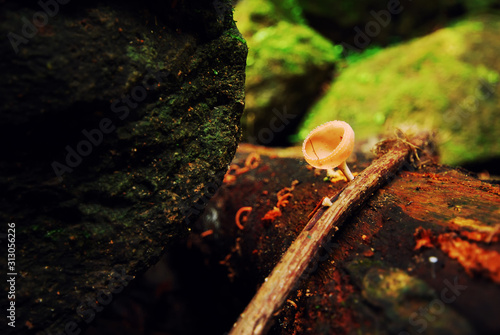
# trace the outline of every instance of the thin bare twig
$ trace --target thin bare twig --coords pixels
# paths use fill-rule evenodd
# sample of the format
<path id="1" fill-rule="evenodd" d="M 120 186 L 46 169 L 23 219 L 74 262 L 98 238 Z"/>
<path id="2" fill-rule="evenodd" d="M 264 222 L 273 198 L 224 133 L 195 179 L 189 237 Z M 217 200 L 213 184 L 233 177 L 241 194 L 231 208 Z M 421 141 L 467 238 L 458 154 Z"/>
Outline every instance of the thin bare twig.
<path id="1" fill-rule="evenodd" d="M 338 230 L 348 216 L 363 204 L 387 179 L 391 178 L 409 157 L 414 154 L 415 146 L 421 149 L 429 144 L 429 136 L 426 134 L 413 138 L 410 145 L 395 140 L 394 146 L 374 162 L 352 181 L 347 184 L 336 196 L 332 198 L 333 205 L 327 209 L 320 210 L 312 217 L 259 289 L 253 298 L 232 328 L 230 335 L 253 335 L 264 334 L 270 325 L 273 314 L 279 309 L 297 283 L 323 243 Z"/>

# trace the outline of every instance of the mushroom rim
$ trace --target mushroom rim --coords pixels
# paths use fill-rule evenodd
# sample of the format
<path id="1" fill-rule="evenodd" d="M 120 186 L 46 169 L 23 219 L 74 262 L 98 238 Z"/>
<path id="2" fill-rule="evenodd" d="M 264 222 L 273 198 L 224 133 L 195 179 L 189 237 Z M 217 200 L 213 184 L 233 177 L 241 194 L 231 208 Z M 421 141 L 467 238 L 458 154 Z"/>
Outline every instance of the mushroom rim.
<path id="1" fill-rule="evenodd" d="M 349 157 L 353 150 L 354 146 L 354 132 L 351 126 L 347 122 L 338 120 L 330 121 L 318 126 L 311 131 L 305 139 L 302 147 L 302 151 L 305 159 L 310 165 L 320 169 L 328 169 L 338 167 Z M 342 137 L 335 145 L 335 141 L 332 141 L 332 150 L 330 150 L 328 154 L 321 157 L 315 152 L 312 140 L 313 140 L 315 136 L 323 137 L 327 135 L 329 127 L 331 131 L 336 130 L 340 130 L 343 132 L 339 135 Z M 316 157 L 311 155 L 311 147 L 313 151 Z M 309 150 L 307 147 L 310 141 L 310 145 Z"/>

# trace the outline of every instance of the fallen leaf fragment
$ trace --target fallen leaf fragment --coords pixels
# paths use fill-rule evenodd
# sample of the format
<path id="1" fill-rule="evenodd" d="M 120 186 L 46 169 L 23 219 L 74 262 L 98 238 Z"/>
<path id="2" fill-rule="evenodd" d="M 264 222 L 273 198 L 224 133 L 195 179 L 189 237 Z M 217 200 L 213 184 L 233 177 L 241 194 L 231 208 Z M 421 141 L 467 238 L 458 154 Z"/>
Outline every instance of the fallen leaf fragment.
<path id="1" fill-rule="evenodd" d="M 457 260 L 462 265 L 469 275 L 476 273 L 481 273 L 498 284 L 500 284 L 500 253 L 492 250 L 486 250 L 478 246 L 477 244 L 466 241 L 458 237 L 454 237 L 450 234 L 441 234 L 438 238 L 438 242 L 442 251 L 448 254 L 449 257 Z"/>
<path id="2" fill-rule="evenodd" d="M 418 227 L 415 232 L 414 235 L 416 239 L 416 245 L 414 249 L 414 250 L 418 250 L 422 248 L 423 247 L 434 248 L 435 246 L 431 239 L 433 239 L 431 230 L 429 229 L 425 229 L 422 227 Z"/>

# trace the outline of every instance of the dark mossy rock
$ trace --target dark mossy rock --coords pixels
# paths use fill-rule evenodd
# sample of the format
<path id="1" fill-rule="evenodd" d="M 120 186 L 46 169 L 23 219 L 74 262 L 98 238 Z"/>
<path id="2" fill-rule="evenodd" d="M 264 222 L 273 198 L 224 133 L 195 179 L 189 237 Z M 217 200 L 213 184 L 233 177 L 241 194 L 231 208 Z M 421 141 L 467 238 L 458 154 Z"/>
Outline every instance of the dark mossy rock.
<path id="1" fill-rule="evenodd" d="M 421 334 L 497 334 L 500 330 L 499 314 L 500 310 L 500 189 L 497 182 L 481 180 L 469 172 L 435 164 L 423 157 L 420 169 L 402 169 L 385 185 L 372 195 L 364 205 L 344 222 L 339 231 L 324 245 L 282 307 L 275 315 L 274 324 L 268 334 Z M 254 280 L 254 292 L 269 274 L 295 238 L 302 230 L 324 196 L 333 196 L 346 184 L 342 177 L 333 182 L 325 179 L 325 171 L 311 169 L 300 155 L 300 149 L 268 149 L 241 144 L 232 166 L 231 174 L 209 203 L 205 213 L 193 228 L 193 238 L 209 259 L 216 259 L 227 267 L 228 275 L 235 283 Z M 370 164 L 370 156 L 359 153 L 348 163 L 352 170 L 359 173 Z"/>
<path id="2" fill-rule="evenodd" d="M 86 327 L 102 309 L 138 275 L 154 264 L 171 241 L 185 238 L 190 226 L 218 187 L 234 155 L 240 135 L 239 123 L 244 104 L 245 63 L 247 48 L 232 19 L 232 10 L 228 1 L 192 1 L 153 2 L 49 2 L 53 7 L 42 7 L 35 2 L 6 2 L 0 10 L 0 31 L 4 37 L 0 43 L 0 71 L 2 75 L 0 110 L 0 134 L 4 149 L 0 167 L 0 218 L 3 223 L 15 222 L 16 263 L 13 269 L 2 268 L 3 273 L 17 272 L 16 298 L 16 328 L 7 328 L 18 333 L 48 331 L 74 333 Z M 2 322 L 2 334 L 6 333 L 7 326 Z"/>

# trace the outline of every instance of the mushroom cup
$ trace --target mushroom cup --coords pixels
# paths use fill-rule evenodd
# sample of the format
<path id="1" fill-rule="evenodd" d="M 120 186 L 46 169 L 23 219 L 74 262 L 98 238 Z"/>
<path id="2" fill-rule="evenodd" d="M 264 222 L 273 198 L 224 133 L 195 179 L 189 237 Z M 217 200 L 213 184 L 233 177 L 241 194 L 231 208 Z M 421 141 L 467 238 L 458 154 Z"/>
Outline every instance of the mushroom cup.
<path id="1" fill-rule="evenodd" d="M 334 120 L 321 125 L 311 131 L 304 141 L 302 149 L 305 160 L 313 167 L 321 169 L 326 169 L 329 176 L 335 167 L 339 167 L 348 180 L 355 179 L 346 164 L 346 161 L 354 149 L 354 132 L 348 123 L 342 121 Z"/>

